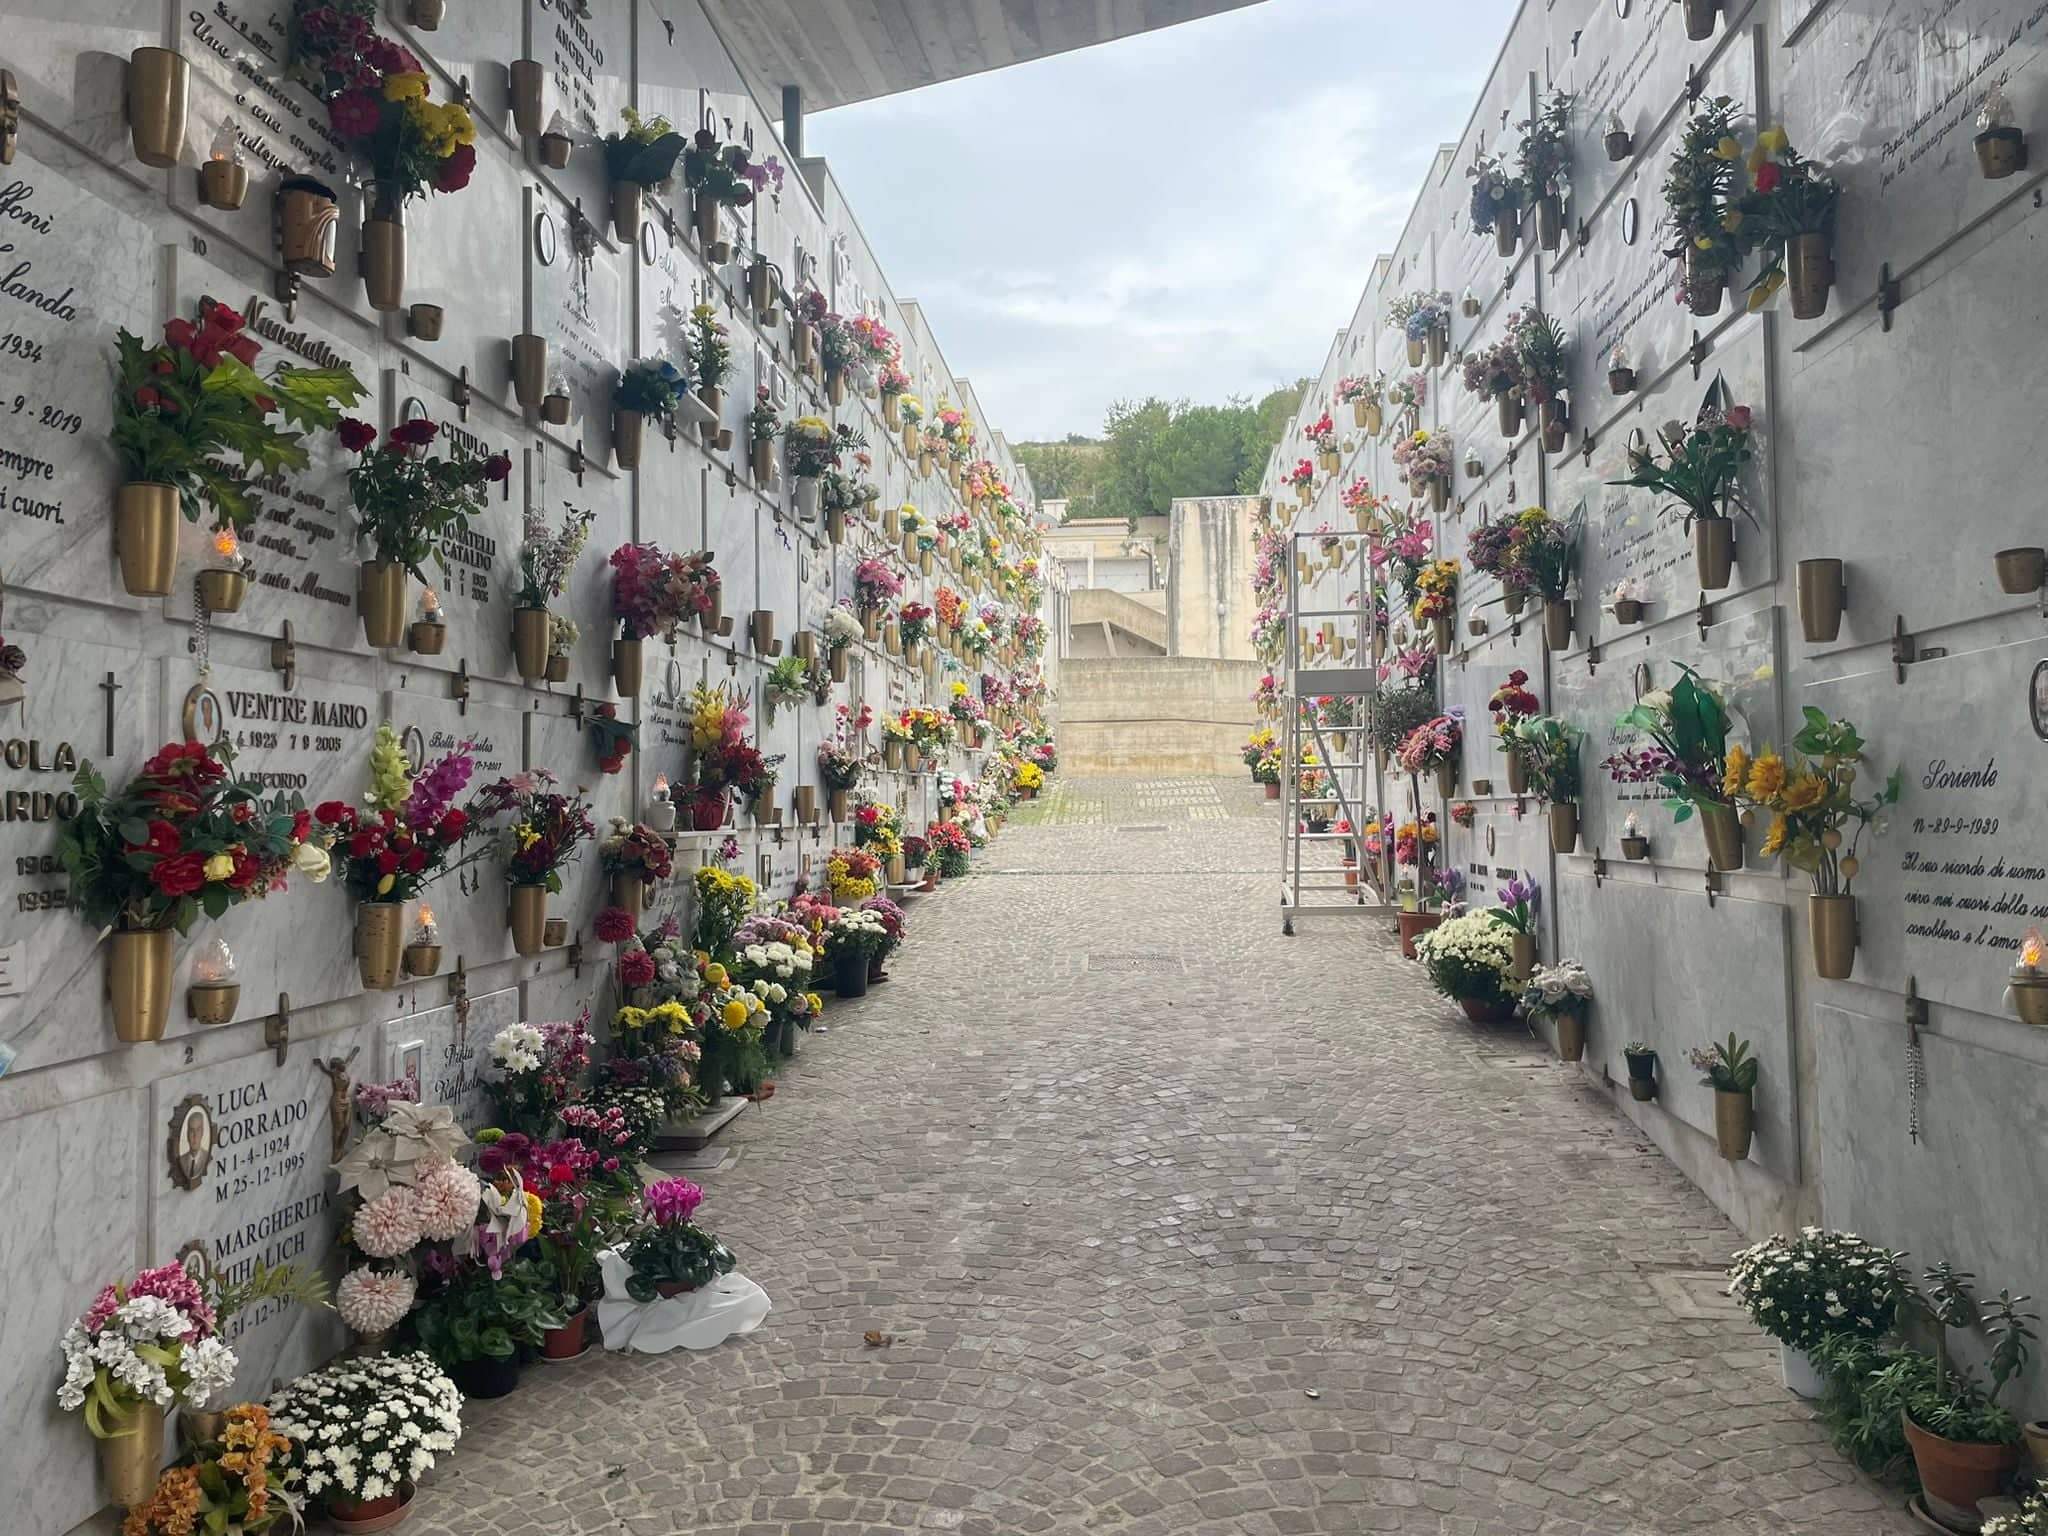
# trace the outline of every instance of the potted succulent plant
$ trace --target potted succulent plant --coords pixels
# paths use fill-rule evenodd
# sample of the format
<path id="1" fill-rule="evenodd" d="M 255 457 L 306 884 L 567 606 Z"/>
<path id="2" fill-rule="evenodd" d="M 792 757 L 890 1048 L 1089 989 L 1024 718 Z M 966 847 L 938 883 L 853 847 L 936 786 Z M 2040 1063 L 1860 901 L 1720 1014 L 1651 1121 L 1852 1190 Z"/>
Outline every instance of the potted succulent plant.
<path id="1" fill-rule="evenodd" d="M 1750 1043 L 1731 1033 L 1727 1041 L 1691 1051 L 1690 1060 L 1695 1069 L 1703 1073 L 1703 1082 L 1715 1091 L 1715 1135 L 1719 1156 L 1732 1162 L 1748 1159 L 1754 1128 L 1754 1094 L 1759 1074 L 1759 1063 L 1750 1050 Z"/>
<path id="2" fill-rule="evenodd" d="M 1645 1042 L 1631 1041 L 1624 1045 L 1623 1050 L 1631 1098 L 1639 1102 L 1650 1102 L 1657 1097 L 1656 1066 L 1658 1053 Z"/>

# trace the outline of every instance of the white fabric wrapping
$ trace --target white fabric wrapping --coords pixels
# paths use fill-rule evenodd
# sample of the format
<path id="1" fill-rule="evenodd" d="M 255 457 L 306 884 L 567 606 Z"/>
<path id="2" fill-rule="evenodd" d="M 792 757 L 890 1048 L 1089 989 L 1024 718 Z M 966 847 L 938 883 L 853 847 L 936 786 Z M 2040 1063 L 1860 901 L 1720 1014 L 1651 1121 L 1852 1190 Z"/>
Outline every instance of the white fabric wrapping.
<path id="1" fill-rule="evenodd" d="M 632 1301 L 625 1287 L 631 1268 L 620 1250 L 610 1248 L 598 1256 L 606 1293 L 596 1306 L 605 1349 L 660 1353 L 679 1348 L 710 1350 L 731 1337 L 757 1329 L 771 1310 L 770 1298 L 759 1286 L 736 1271 L 690 1293 L 643 1303 Z"/>

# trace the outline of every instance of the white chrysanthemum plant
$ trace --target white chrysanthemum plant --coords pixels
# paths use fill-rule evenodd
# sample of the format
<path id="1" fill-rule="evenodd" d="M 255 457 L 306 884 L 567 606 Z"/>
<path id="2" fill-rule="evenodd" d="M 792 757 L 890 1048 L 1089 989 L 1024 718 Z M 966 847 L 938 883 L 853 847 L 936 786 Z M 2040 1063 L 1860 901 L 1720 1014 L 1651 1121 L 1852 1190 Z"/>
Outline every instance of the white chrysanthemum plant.
<path id="1" fill-rule="evenodd" d="M 545 1041 L 541 1031 L 531 1024 L 521 1022 L 507 1025 L 494 1037 L 489 1048 L 492 1061 L 503 1074 L 512 1075 L 538 1071 L 543 1061 Z"/>
<path id="2" fill-rule="evenodd" d="M 347 1359 L 289 1382 L 268 1400 L 272 1430 L 291 1440 L 286 1476 L 306 1496 L 334 1504 L 363 1504 L 407 1494 L 460 1439 L 462 1397 L 454 1383 L 424 1353 Z"/>
<path id="3" fill-rule="evenodd" d="M 483 1193 L 476 1174 L 455 1160 L 470 1141 L 449 1108 L 394 1101 L 376 1124 L 368 1128 L 335 1166 L 341 1194 L 353 1190 L 357 1199 L 346 1230 L 351 1249 L 370 1261 L 345 1275 L 336 1290 L 336 1308 L 346 1325 L 366 1339 L 382 1338 L 412 1309 L 417 1287 L 409 1266 L 414 1251 L 421 1243 L 454 1241 L 473 1230 Z"/>
<path id="4" fill-rule="evenodd" d="M 1513 1002 L 1509 971 L 1513 959 L 1510 931 L 1484 912 L 1448 919 L 1416 938 L 1417 953 L 1437 990 L 1455 1001 L 1505 1004 Z"/>
<path id="5" fill-rule="evenodd" d="M 1849 1334 L 1877 1337 L 1889 1332 L 1902 1291 L 1899 1256 L 1851 1234 L 1808 1226 L 1796 1236 L 1775 1235 L 1734 1255 L 1729 1264 L 1729 1294 L 1740 1301 L 1760 1329 L 1795 1350 L 1810 1350 L 1830 1335 Z"/>
<path id="6" fill-rule="evenodd" d="M 1525 1011 L 1534 1018 L 1553 1019 L 1561 1015 L 1583 1015 L 1593 999 L 1591 978 L 1580 961 L 1567 958 L 1552 966 L 1537 968 L 1525 985 L 1521 1000 Z"/>
<path id="7" fill-rule="evenodd" d="M 60 1408 L 82 1412 L 89 1432 L 104 1440 L 133 1433 L 144 1406 L 166 1411 L 180 1404 L 202 1408 L 230 1388 L 239 1363 L 233 1351 L 218 1337 L 214 1310 L 183 1266 L 173 1263 L 140 1272 L 131 1283 L 106 1286 L 85 1313 L 66 1330 L 60 1342 L 66 1371 L 57 1393 Z"/>

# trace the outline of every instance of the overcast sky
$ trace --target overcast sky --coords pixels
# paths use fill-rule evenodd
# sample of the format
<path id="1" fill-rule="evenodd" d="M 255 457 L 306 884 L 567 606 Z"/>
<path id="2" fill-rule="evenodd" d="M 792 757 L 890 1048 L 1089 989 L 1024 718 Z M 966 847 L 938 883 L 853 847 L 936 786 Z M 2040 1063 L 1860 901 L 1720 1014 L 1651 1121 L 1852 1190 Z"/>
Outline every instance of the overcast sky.
<path id="1" fill-rule="evenodd" d="M 1105 45 L 812 116 L 807 145 L 830 162 L 897 295 L 922 302 L 951 367 L 972 381 L 992 424 L 1015 441 L 1097 431 L 1111 400 L 1152 395 L 1218 403 L 1315 372 L 1362 290 L 1374 256 L 1393 247 L 1435 148 L 1460 135 L 1514 13 L 1513 0 L 1438 0 L 1421 7 L 1381 0 L 1267 0 L 1262 4 Z"/>

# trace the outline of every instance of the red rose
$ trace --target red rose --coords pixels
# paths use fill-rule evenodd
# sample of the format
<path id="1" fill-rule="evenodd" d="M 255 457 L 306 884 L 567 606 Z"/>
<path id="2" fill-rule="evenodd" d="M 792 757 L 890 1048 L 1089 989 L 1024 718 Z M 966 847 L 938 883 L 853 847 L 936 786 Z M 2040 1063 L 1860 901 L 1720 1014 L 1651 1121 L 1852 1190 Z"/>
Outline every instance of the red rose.
<path id="1" fill-rule="evenodd" d="M 169 823 L 160 819 L 153 819 L 148 822 L 147 837 L 143 843 L 129 845 L 130 852 L 142 852 L 160 856 L 172 854 L 178 849 L 180 838 L 177 829 Z"/>
<path id="2" fill-rule="evenodd" d="M 290 837 L 295 842 L 304 842 L 308 837 L 311 826 L 311 813 L 304 810 L 295 813 Z"/>
<path id="3" fill-rule="evenodd" d="M 375 856 L 377 868 L 380 874 L 394 874 L 398 871 L 400 861 L 398 855 L 393 851 L 387 848 L 377 852 Z"/>
<path id="4" fill-rule="evenodd" d="M 499 483 L 508 479 L 512 469 L 512 460 L 508 454 L 498 453 L 485 460 L 482 469 L 483 476 L 488 482 Z"/>
<path id="5" fill-rule="evenodd" d="M 476 152 L 473 145 L 461 145 L 442 161 L 435 182 L 435 189 L 442 192 L 452 192 L 462 190 L 468 184 L 476 164 Z"/>
<path id="6" fill-rule="evenodd" d="M 180 317 L 166 323 L 165 332 L 166 341 L 170 346 L 182 349 L 189 349 L 198 335 L 198 329 L 189 321 Z"/>
<path id="7" fill-rule="evenodd" d="M 348 842 L 348 852 L 351 857 L 367 857 L 377 852 L 382 839 L 379 830 L 372 828 L 364 828 L 356 832 Z"/>
<path id="8" fill-rule="evenodd" d="M 167 414 L 177 414 L 178 406 L 175 400 L 150 386 L 142 386 L 136 390 L 133 399 L 139 409 L 155 409 Z"/>
<path id="9" fill-rule="evenodd" d="M 182 897 L 198 890 L 205 882 L 205 856 L 198 851 L 188 851 L 160 860 L 151 872 L 151 878 L 163 895 L 173 898 Z"/>
<path id="10" fill-rule="evenodd" d="M 466 812 L 459 809 L 452 809 L 445 814 L 437 829 L 437 835 L 443 842 L 453 842 L 460 838 L 466 829 L 468 822 Z"/>
<path id="11" fill-rule="evenodd" d="M 437 423 L 425 417 L 417 417 L 402 423 L 389 433 L 391 442 L 407 447 L 425 447 L 433 441 L 439 430 Z"/>
<path id="12" fill-rule="evenodd" d="M 352 89 L 335 98 L 330 104 L 330 121 L 335 131 L 345 137 L 365 137 L 377 131 L 381 115 L 381 105 L 378 97 L 367 89 Z"/>
<path id="13" fill-rule="evenodd" d="M 343 447 L 351 452 L 360 452 L 375 442 L 378 435 L 377 429 L 369 423 L 353 418 L 343 418 L 338 425 L 337 432 Z"/>
<path id="14" fill-rule="evenodd" d="M 651 957 L 644 950 L 636 949 L 627 952 L 620 957 L 618 970 L 622 986 L 633 987 L 651 984 L 655 976 L 655 966 Z"/>
<path id="15" fill-rule="evenodd" d="M 1782 168 L 1774 162 L 1766 162 L 1757 168 L 1755 176 L 1755 186 L 1759 192 L 1768 193 L 1776 189 L 1782 180 Z"/>
<path id="16" fill-rule="evenodd" d="M 246 366 L 253 366 L 261 350 L 260 343 L 244 333 L 235 337 L 224 344 L 223 349 Z"/>
<path id="17" fill-rule="evenodd" d="M 418 874 L 424 870 L 428 861 L 426 849 L 415 846 L 404 858 L 403 867 L 409 874 Z"/>
<path id="18" fill-rule="evenodd" d="M 241 331 L 246 323 L 245 317 L 230 307 L 211 300 L 202 300 L 201 307 L 202 318 L 209 326 L 226 333 Z"/>
<path id="19" fill-rule="evenodd" d="M 234 890 L 246 890 L 257 881 L 262 872 L 262 866 L 259 860 L 245 850 L 237 849 L 234 854 L 235 869 L 226 882 Z"/>
<path id="20" fill-rule="evenodd" d="M 334 825 L 351 821 L 354 814 L 353 810 L 347 803 L 336 800 L 322 803 L 316 807 L 313 816 L 323 825 Z"/>

